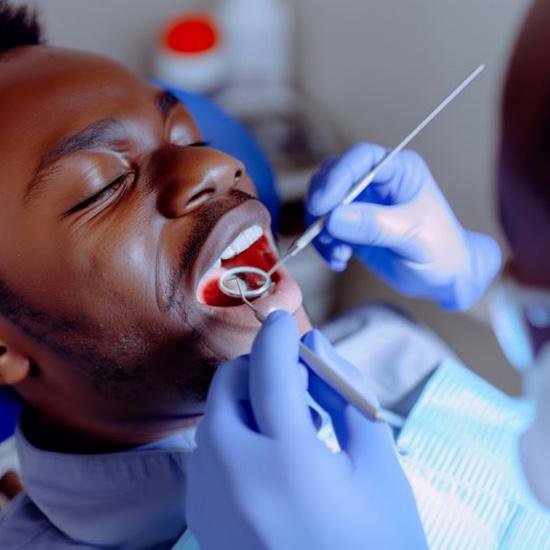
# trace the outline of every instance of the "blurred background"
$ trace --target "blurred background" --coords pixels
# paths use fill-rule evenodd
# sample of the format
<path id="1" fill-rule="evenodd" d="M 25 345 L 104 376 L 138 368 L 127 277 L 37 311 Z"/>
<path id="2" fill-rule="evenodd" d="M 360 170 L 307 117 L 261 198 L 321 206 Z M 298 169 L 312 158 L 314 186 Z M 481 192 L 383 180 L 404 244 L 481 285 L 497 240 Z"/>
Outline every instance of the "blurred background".
<path id="1" fill-rule="evenodd" d="M 424 156 L 461 221 L 471 229 L 488 232 L 500 239 L 496 221 L 493 181 L 498 132 L 500 90 L 509 53 L 529 0 L 463 0 L 459 2 L 426 0 L 113 0 L 27 0 L 13 3 L 34 4 L 40 11 L 50 43 L 97 52 L 117 59 L 148 79 L 155 77 L 209 96 L 239 119 L 254 133 L 274 165 L 283 206 L 280 225 L 289 236 L 300 229 L 299 205 L 310 175 L 324 158 L 338 154 L 355 141 L 371 141 L 393 146 L 471 71 L 482 62 L 488 66 L 483 76 L 415 141 L 413 147 Z M 398 297 L 357 264 L 335 278 L 311 252 L 293 267 L 307 288 L 307 305 L 318 323 L 352 305 L 368 300 L 388 300 L 398 305 L 439 333 L 469 366 L 509 393 L 519 393 L 518 379 L 505 361 L 488 326 L 484 303 L 464 315 L 446 313 L 426 302 Z"/>

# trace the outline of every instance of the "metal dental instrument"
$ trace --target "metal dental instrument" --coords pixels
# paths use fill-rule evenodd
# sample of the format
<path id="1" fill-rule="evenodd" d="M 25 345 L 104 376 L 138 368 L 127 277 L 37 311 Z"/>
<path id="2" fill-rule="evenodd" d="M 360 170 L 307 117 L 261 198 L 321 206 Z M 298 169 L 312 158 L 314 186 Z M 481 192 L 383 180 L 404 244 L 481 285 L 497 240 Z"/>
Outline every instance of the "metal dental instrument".
<path id="1" fill-rule="evenodd" d="M 340 203 L 340 205 L 347 205 L 354 201 L 373 181 L 378 171 L 393 160 L 434 118 L 442 111 L 465 89 L 474 81 L 484 69 L 485 65 L 480 65 L 477 69 L 470 74 L 460 85 L 409 134 L 359 181 L 353 186 Z M 285 254 L 267 273 L 270 276 L 291 258 L 295 256 L 308 246 L 321 232 L 327 220 L 327 215 L 321 217 L 308 227 L 305 232 L 292 243 Z"/>
<path id="2" fill-rule="evenodd" d="M 337 392 L 340 396 L 353 405 L 361 412 L 370 419 L 376 421 L 384 422 L 396 428 L 401 428 L 404 424 L 404 419 L 398 415 L 381 407 L 374 403 L 357 388 L 351 384 L 339 373 L 327 363 L 319 357 L 304 344 L 300 341 L 299 348 L 299 355 L 301 360 L 318 376 Z M 242 301 L 253 311 L 256 318 L 262 325 L 267 318 L 253 303 L 248 300 L 243 289 L 244 283 L 239 278 L 235 276 L 235 280 L 240 292 Z"/>
<path id="3" fill-rule="evenodd" d="M 264 270 L 250 266 L 241 266 L 229 269 L 223 273 L 218 282 L 219 289 L 225 294 L 231 297 L 237 298 L 241 298 L 243 295 L 240 284 L 232 286 L 230 283 L 236 281 L 243 282 L 239 277 L 239 275 L 249 274 L 257 276 L 264 282 L 255 289 L 246 288 L 244 295 L 248 298 L 254 298 L 262 296 L 270 289 L 272 282 L 270 275 Z"/>
<path id="4" fill-rule="evenodd" d="M 271 287 L 271 277 L 280 267 L 307 247 L 321 232 L 327 220 L 327 215 L 321 217 L 308 227 L 305 232 L 292 243 L 285 254 L 267 271 L 252 267 L 242 266 L 229 271 L 233 273 L 226 272 L 220 279 L 218 285 L 221 291 L 230 297 L 239 298 L 241 294 L 234 288 L 230 287 L 228 283 L 237 274 L 243 275 L 247 273 L 261 277 L 263 281 L 259 287 L 252 289 L 247 287 L 244 292 L 246 297 L 253 298 L 261 296 Z M 474 81 L 484 69 L 485 65 L 481 65 L 473 72 L 409 134 L 359 181 L 353 186 L 340 203 L 340 205 L 350 204 L 372 183 L 378 171 L 393 160 L 415 137 L 465 89 Z"/>

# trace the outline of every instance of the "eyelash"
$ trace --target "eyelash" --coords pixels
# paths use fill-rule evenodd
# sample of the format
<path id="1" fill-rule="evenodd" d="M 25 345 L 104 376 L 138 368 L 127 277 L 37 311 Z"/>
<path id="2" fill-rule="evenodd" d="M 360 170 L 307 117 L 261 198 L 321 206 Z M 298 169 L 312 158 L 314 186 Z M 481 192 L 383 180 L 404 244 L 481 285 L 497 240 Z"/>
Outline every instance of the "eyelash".
<path id="1" fill-rule="evenodd" d="M 97 202 L 102 198 L 106 197 L 108 198 L 118 191 L 122 185 L 124 185 L 129 178 L 135 178 L 135 172 L 128 172 L 119 176 L 97 193 L 79 203 L 67 212 L 68 215 L 84 209 L 89 206 Z"/>

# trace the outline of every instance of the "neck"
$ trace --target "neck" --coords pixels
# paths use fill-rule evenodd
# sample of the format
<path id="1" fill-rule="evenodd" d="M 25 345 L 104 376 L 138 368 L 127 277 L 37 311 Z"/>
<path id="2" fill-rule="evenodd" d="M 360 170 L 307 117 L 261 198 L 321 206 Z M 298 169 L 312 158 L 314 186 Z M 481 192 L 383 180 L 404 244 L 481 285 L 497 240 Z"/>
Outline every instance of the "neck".
<path id="1" fill-rule="evenodd" d="M 153 436 L 132 439 L 132 441 L 119 441 L 106 439 L 78 431 L 51 421 L 33 409 L 27 408 L 22 412 L 21 423 L 22 429 L 30 443 L 37 448 L 45 451 L 70 454 L 99 454 L 121 452 L 142 445 L 148 444 L 172 435 L 174 431 L 163 433 L 159 433 Z M 180 429 L 190 428 L 199 422 L 200 417 L 188 418 L 186 425 L 181 425 Z"/>

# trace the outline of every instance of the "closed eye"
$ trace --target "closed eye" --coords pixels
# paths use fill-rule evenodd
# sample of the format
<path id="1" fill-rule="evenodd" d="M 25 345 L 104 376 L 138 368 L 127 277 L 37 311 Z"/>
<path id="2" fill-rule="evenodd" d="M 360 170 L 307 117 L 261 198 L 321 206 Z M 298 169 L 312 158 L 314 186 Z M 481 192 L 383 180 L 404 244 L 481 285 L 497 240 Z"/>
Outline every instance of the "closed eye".
<path id="1" fill-rule="evenodd" d="M 189 144 L 190 147 L 207 147 L 211 146 L 211 142 L 207 141 L 199 141 Z"/>
<path id="2" fill-rule="evenodd" d="M 82 201 L 67 211 L 65 215 L 70 215 L 85 209 L 93 204 L 106 201 L 119 191 L 122 186 L 132 184 L 136 176 L 135 172 L 129 172 L 119 176 L 109 184 L 98 192 Z"/>

